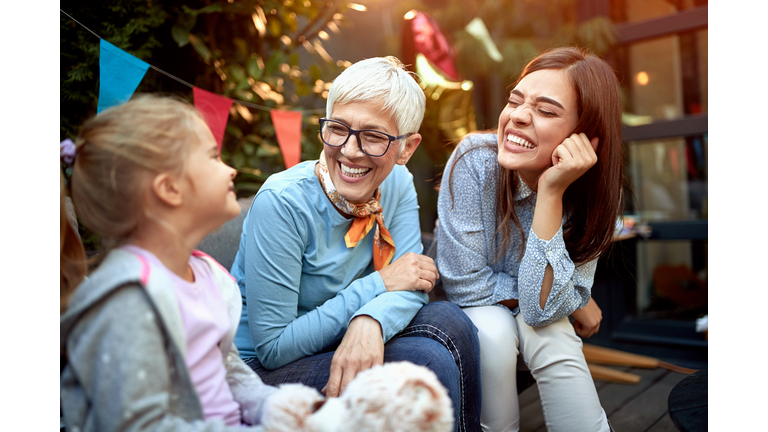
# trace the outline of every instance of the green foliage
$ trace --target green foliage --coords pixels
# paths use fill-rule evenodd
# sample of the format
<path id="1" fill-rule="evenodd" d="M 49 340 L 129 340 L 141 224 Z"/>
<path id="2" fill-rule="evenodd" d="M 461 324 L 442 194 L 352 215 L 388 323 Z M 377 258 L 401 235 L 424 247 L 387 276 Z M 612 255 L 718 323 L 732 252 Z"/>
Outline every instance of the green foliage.
<path id="1" fill-rule="evenodd" d="M 233 2 L 221 1 L 196 8 L 187 4 L 180 9 L 171 31 L 173 39 L 180 48 L 191 44 L 200 61 L 205 64 L 201 87 L 231 98 L 269 108 L 294 109 L 298 107 L 313 111 L 303 113 L 301 160 L 315 159 L 323 147 L 316 138 L 319 114 L 323 112 L 329 83 L 348 63 L 332 59 L 326 53 L 318 36 L 332 22 L 343 25 L 345 19 L 339 15 L 347 5 L 334 2 L 286 0 L 277 2 L 247 0 Z M 225 161 L 237 169 L 236 190 L 240 196 L 253 194 L 268 176 L 285 168 L 268 109 L 260 109 L 244 104 L 235 103 L 229 119 L 223 144 L 222 156 Z"/>
<path id="2" fill-rule="evenodd" d="M 61 57 L 60 76 L 60 139 L 74 138 L 83 122 L 90 116 L 95 115 L 98 97 L 98 79 L 99 39 L 64 15 L 60 13 L 60 53 Z M 110 1 L 108 6 L 99 1 L 83 0 L 78 2 L 68 1 L 61 2 L 61 9 L 68 14 L 114 45 L 145 61 L 150 61 L 154 50 L 160 45 L 154 31 L 166 20 L 166 14 L 162 7 L 145 0 L 118 0 Z"/>
<path id="3" fill-rule="evenodd" d="M 285 168 L 269 112 L 270 108 L 305 109 L 302 122 L 301 160 L 317 159 L 322 147 L 317 137 L 319 117 L 323 114 L 330 81 L 351 63 L 332 59 L 326 52 L 319 36 L 333 33 L 327 25 L 337 28 L 346 26 L 346 2 L 307 0 L 237 0 L 233 1 L 119 0 L 104 2 L 94 0 L 62 1 L 61 9 L 116 46 L 155 66 L 200 88 L 252 105 L 233 103 L 222 146 L 222 159 L 237 169 L 236 190 L 239 196 L 249 196 L 255 193 L 268 176 Z M 89 117 L 95 115 L 98 97 L 98 77 L 99 39 L 61 13 L 61 139 L 75 138 L 83 122 Z M 192 90 L 188 87 L 150 68 L 136 91 L 181 95 L 192 102 Z"/>
<path id="4" fill-rule="evenodd" d="M 64 14 L 60 14 L 60 140 L 75 138 L 84 121 L 95 114 L 98 100 L 99 52 L 101 43 L 97 37 L 74 22 Z M 115 0 L 108 2 L 89 0 L 62 1 L 60 5 L 62 10 L 114 45 L 146 61 L 151 61 L 153 53 L 159 48 L 160 42 L 156 35 L 156 31 L 164 22 L 167 16 L 165 10 L 160 6 L 144 0 Z M 86 251 L 101 249 L 101 239 L 79 222 L 79 232 Z M 61 167 L 68 189 L 71 170 L 62 163 Z"/>
<path id="5" fill-rule="evenodd" d="M 236 189 L 239 196 L 253 195 L 268 176 L 285 168 L 269 112 L 269 108 L 304 109 L 301 148 L 301 160 L 316 158 L 322 147 L 317 137 L 318 119 L 324 112 L 325 100 L 330 83 L 350 62 L 332 59 L 325 51 L 319 34 L 334 35 L 330 29 L 347 25 L 347 2 L 332 0 L 188 0 L 64 0 L 60 8 L 116 46 L 165 71 L 206 90 L 264 108 L 234 103 L 222 145 L 222 159 L 237 169 Z M 403 0 L 392 4 L 393 20 L 399 20 L 410 8 L 425 11 L 436 19 L 457 50 L 457 68 L 462 76 L 479 84 L 484 80 L 497 80 L 505 86 L 515 79 L 526 62 L 551 46 L 578 44 L 603 55 L 615 41 L 615 29 L 607 19 L 598 18 L 582 23 L 576 23 L 575 0 L 527 1 Z M 60 139 L 74 138 L 85 120 L 97 112 L 99 39 L 62 14 L 60 22 L 61 82 Z M 181 95 L 192 101 L 190 88 L 150 68 L 136 91 Z M 492 60 L 478 41 L 463 29 L 474 16 L 482 18 L 504 59 L 500 64 Z M 441 158 L 418 154 L 411 165 L 422 159 L 424 166 L 412 166 L 413 170 L 440 170 Z M 439 133 L 428 133 L 423 140 L 437 140 L 436 146 L 446 145 Z M 476 92 L 474 97 L 487 104 L 489 95 Z M 427 111 L 423 131 L 429 131 L 431 115 Z"/>

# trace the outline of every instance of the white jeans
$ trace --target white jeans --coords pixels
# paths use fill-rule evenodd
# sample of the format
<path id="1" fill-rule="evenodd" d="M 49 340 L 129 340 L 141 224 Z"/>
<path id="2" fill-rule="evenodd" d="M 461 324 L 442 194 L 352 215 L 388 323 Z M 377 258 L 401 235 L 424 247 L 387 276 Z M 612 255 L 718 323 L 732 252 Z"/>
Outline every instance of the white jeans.
<path id="1" fill-rule="evenodd" d="M 519 410 L 516 377 L 518 354 L 520 354 L 537 383 L 547 430 L 551 432 L 565 431 L 570 432 L 610 431 L 606 416 L 602 408 L 592 379 L 582 352 L 582 344 L 567 317 L 543 327 L 531 327 L 524 322 L 521 313 L 514 317 L 507 308 L 499 305 L 462 308 L 478 329 L 481 354 L 481 373 L 482 395 L 481 424 L 485 432 L 519 431 Z"/>

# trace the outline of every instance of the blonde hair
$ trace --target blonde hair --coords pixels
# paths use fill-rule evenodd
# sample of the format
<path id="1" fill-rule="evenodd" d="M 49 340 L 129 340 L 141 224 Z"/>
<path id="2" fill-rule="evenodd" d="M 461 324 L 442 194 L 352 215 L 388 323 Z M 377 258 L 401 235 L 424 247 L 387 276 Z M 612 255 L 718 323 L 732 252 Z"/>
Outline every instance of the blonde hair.
<path id="1" fill-rule="evenodd" d="M 400 60 L 392 56 L 366 59 L 356 62 L 340 74 L 333 82 L 329 91 L 326 107 L 326 116 L 330 119 L 335 103 L 342 104 L 352 102 L 377 100 L 384 104 L 384 111 L 389 114 L 398 126 L 398 134 L 414 133 L 418 132 L 425 113 L 426 98 L 423 91 L 417 81 L 418 75 L 407 70 Z M 400 150 L 406 141 L 401 139 L 400 144 Z"/>
<path id="2" fill-rule="evenodd" d="M 84 124 L 76 141 L 76 157 L 73 169 L 71 190 L 76 212 L 84 225 L 100 236 L 106 244 L 116 245 L 134 233 L 144 213 L 143 201 L 153 174 L 168 172 L 183 176 L 188 155 L 198 139 L 198 132 L 205 124 L 196 109 L 188 103 L 176 98 L 148 95 L 136 96 L 127 103 L 107 109 Z"/>

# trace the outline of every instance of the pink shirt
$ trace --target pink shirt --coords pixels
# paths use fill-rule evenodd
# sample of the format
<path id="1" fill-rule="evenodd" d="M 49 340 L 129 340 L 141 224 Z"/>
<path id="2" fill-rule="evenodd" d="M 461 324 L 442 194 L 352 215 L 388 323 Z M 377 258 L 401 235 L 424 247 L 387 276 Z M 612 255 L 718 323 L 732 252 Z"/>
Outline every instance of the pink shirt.
<path id="1" fill-rule="evenodd" d="M 186 353 L 185 360 L 191 380 L 195 388 L 201 403 L 205 419 L 221 418 L 228 425 L 241 425 L 240 405 L 234 400 L 230 389 L 226 381 L 226 372 L 221 351 L 218 345 L 229 330 L 229 319 L 226 305 L 214 280 L 209 266 L 203 259 L 190 256 L 189 265 L 194 275 L 195 281 L 189 282 L 181 278 L 164 266 L 154 254 L 135 245 L 125 245 L 123 249 L 146 258 L 150 263 L 168 272 L 174 283 L 174 288 L 179 302 L 186 338 Z"/>

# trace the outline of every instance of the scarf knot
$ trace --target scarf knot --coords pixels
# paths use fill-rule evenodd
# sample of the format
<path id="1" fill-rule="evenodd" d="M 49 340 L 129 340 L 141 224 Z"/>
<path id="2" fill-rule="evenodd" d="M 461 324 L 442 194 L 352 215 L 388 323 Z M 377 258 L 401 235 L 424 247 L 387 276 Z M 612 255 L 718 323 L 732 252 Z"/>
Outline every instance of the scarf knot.
<path id="1" fill-rule="evenodd" d="M 376 189 L 373 196 L 364 204 L 351 203 L 339 195 L 331 180 L 323 150 L 318 163 L 321 180 L 321 184 L 327 196 L 337 209 L 344 214 L 351 215 L 354 219 L 345 237 L 345 243 L 348 248 L 354 248 L 373 229 L 374 233 L 373 242 L 373 253 L 374 269 L 378 271 L 390 264 L 395 252 L 394 242 L 384 223 L 383 209 L 380 203 L 381 194 L 380 187 Z"/>

